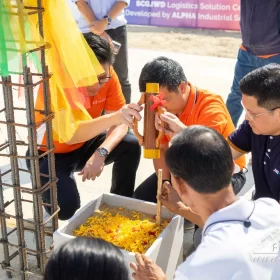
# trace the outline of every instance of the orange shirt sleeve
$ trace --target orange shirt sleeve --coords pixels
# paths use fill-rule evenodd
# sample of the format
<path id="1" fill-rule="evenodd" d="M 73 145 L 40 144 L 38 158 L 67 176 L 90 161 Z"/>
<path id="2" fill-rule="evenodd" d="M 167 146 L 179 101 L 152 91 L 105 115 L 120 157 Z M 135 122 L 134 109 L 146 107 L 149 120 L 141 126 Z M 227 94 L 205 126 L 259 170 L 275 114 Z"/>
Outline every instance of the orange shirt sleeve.
<path id="1" fill-rule="evenodd" d="M 123 107 L 125 104 L 125 99 L 123 95 L 120 83 L 116 73 L 113 68 L 111 68 L 111 72 L 112 76 L 109 86 L 107 90 L 107 97 L 106 102 L 104 108 L 107 111 L 116 111 Z"/>

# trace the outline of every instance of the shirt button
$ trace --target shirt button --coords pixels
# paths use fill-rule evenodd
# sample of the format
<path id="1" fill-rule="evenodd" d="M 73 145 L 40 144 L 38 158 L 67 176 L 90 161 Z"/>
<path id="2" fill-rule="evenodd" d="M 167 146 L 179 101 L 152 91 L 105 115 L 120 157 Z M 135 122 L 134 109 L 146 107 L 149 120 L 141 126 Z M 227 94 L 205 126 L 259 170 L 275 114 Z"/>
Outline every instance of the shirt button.
<path id="1" fill-rule="evenodd" d="M 266 150 L 269 152 L 271 152 L 271 149 Z"/>
<path id="2" fill-rule="evenodd" d="M 266 162 L 264 162 L 264 165 L 266 165 Z"/>
<path id="3" fill-rule="evenodd" d="M 273 139 L 272 135 L 271 137 L 270 135 L 270 139 Z"/>

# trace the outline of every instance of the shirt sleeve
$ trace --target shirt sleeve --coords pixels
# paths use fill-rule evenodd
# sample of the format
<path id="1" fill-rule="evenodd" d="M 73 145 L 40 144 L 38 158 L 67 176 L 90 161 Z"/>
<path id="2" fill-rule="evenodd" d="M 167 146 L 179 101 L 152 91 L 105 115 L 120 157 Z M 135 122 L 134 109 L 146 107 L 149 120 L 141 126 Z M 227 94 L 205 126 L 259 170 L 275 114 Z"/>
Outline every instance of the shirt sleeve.
<path id="1" fill-rule="evenodd" d="M 116 73 L 115 72 L 113 68 L 111 68 L 111 74 L 112 76 L 105 86 L 108 87 L 107 90 L 107 97 L 106 102 L 104 108 L 107 111 L 116 111 L 122 108 L 125 104 L 125 99 L 123 95 L 120 83 Z"/>
<path id="2" fill-rule="evenodd" d="M 118 0 L 115 2 L 125 2 L 127 5 L 126 9 L 130 4 L 130 0 Z"/>
<path id="3" fill-rule="evenodd" d="M 229 145 L 234 149 L 242 153 L 247 153 L 251 151 L 251 144 L 252 130 L 248 122 L 248 121 L 245 120 L 238 128 L 238 129 L 234 131 L 230 136 L 229 134 L 228 141 Z"/>

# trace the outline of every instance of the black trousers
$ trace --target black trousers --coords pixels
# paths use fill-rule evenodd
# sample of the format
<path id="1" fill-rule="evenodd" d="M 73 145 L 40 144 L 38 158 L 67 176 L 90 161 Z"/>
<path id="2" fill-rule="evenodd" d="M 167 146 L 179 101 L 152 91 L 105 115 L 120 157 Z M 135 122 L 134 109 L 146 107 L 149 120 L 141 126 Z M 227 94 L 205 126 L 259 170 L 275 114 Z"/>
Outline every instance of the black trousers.
<path id="1" fill-rule="evenodd" d="M 157 202 L 156 196 L 157 194 L 157 177 L 156 172 L 149 177 L 140 185 L 138 187 L 135 191 L 133 195 L 134 198 L 151 202 Z M 246 177 L 244 173 L 241 172 L 233 174 L 232 179 L 232 184 L 234 191 L 235 194 L 239 193 L 240 191 L 243 187 L 246 181 Z"/>
<path id="2" fill-rule="evenodd" d="M 128 53 L 127 36 L 127 32 L 126 25 L 113 29 L 106 30 L 106 31 L 111 38 L 115 41 L 119 42 L 121 45 L 121 47 L 118 54 L 116 55 L 114 65 L 114 69 L 118 76 L 122 89 L 126 102 L 128 105 L 131 101 L 131 85 L 129 81 L 128 68 Z"/>
<path id="3" fill-rule="evenodd" d="M 80 198 L 75 178 L 74 177 L 74 172 L 81 171 L 88 160 L 100 145 L 104 142 L 106 136 L 105 133 L 99 135 L 92 139 L 86 142 L 83 146 L 76 150 L 69 153 L 61 154 L 55 154 L 55 159 L 56 175 L 58 179 L 57 188 L 57 193 L 58 203 L 60 208 L 59 217 L 60 220 L 66 220 L 72 217 L 76 211 L 80 208 Z M 131 197 L 134 190 L 136 174 L 141 156 L 141 149 L 135 136 L 131 133 L 127 133 L 123 140 L 114 149 L 105 160 L 105 166 L 114 162 L 112 174 L 111 193 L 129 197 Z M 47 158 L 40 158 L 40 172 L 44 174 L 48 174 L 48 163 Z M 46 191 L 43 195 L 43 201 L 50 204 L 50 191 Z M 44 177 L 41 177 L 41 185 L 46 184 L 48 179 Z M 27 166 L 30 169 L 30 161 L 26 160 Z M 50 213 L 50 209 L 45 209 Z M 29 155 L 29 151 L 27 151 L 27 155 Z M 42 150 L 38 152 L 42 154 Z"/>

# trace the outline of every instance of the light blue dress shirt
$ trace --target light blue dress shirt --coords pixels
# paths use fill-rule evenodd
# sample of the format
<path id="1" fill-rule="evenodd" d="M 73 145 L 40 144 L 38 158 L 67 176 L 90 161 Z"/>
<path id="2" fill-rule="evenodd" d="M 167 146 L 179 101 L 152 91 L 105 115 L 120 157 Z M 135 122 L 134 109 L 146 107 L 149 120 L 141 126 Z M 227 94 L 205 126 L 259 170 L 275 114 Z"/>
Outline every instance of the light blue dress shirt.
<path id="1" fill-rule="evenodd" d="M 124 2 L 128 5 L 130 4 L 130 0 L 87 0 L 87 1 L 89 5 L 92 9 L 95 15 L 98 20 L 103 18 L 108 12 L 115 3 L 121 1 L 119 2 Z M 124 25 L 127 23 L 125 16 L 124 10 L 117 16 L 118 17 L 114 19 L 113 18 L 111 24 L 105 29 L 114 29 Z M 77 16 L 75 16 L 76 19 L 79 27 L 82 33 L 86 33 L 90 32 L 90 29 L 87 22 L 82 15 L 78 12 Z M 72 0 L 73 3 L 77 2 L 77 0 Z"/>

